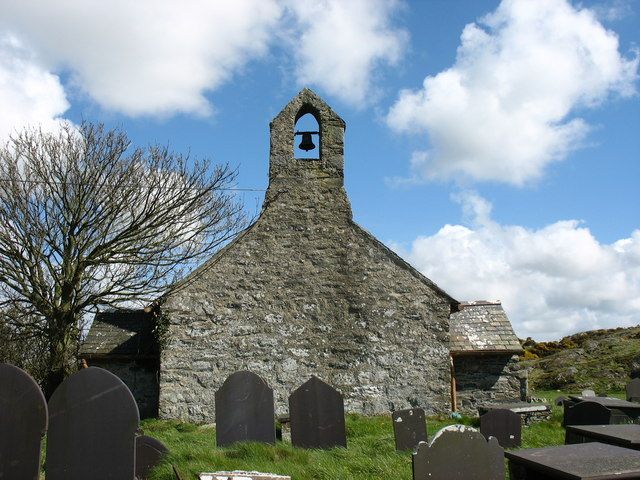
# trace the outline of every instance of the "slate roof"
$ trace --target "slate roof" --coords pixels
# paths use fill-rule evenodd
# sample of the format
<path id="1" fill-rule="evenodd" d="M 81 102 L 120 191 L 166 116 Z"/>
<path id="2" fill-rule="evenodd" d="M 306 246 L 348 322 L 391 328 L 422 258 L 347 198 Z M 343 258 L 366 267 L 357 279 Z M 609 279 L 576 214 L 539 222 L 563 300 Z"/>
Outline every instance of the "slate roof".
<path id="1" fill-rule="evenodd" d="M 115 310 L 97 313 L 88 334 L 80 349 L 80 356 L 86 358 L 105 356 L 114 357 L 146 357 L 158 355 L 158 348 L 153 333 L 153 328 L 155 324 L 154 315 L 143 310 Z"/>
<path id="2" fill-rule="evenodd" d="M 459 305 L 460 311 L 450 314 L 450 353 L 488 353 L 511 352 L 516 353 L 522 351 L 522 347 L 500 302 L 474 301 L 476 302 L 464 302 Z"/>

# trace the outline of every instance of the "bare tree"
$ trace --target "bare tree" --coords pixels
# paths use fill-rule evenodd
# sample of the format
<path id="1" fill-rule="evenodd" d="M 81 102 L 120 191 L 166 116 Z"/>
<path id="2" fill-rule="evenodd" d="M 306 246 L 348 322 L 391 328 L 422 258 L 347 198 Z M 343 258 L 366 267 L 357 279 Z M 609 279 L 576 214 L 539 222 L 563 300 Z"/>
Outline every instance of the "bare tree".
<path id="1" fill-rule="evenodd" d="M 0 310 L 0 362 L 5 363 L 9 363 L 25 370 L 38 382 L 42 382 L 46 375 L 47 369 L 48 346 L 45 338 L 35 332 L 28 329 L 17 329 L 15 326 L 15 315 L 23 316 L 18 312 L 13 312 L 10 310 Z"/>
<path id="2" fill-rule="evenodd" d="M 241 206 L 230 191 L 237 174 L 228 165 L 214 166 L 208 161 L 193 161 L 164 147 L 134 148 L 125 133 L 86 122 L 77 127 L 66 125 L 55 134 L 29 129 L 13 136 L 0 153 L 0 306 L 22 314 L 12 320 L 14 328 L 46 339 L 49 347 L 49 370 L 44 381 L 45 392 L 48 396 L 72 369 L 82 323 L 87 313 L 105 306 L 117 306 L 133 300 L 148 301 L 243 228 L 245 224 Z"/>

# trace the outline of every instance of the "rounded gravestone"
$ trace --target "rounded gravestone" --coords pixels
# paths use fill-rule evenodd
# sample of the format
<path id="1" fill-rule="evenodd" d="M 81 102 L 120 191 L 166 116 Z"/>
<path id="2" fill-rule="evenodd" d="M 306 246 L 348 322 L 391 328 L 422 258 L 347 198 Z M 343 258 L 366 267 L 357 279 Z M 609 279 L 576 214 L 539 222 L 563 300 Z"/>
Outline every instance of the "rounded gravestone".
<path id="1" fill-rule="evenodd" d="M 136 437 L 136 480 L 146 480 L 153 469 L 160 463 L 163 458 L 169 451 L 163 443 L 152 437 L 143 435 Z"/>
<path id="2" fill-rule="evenodd" d="M 275 423 L 273 391 L 261 377 L 249 371 L 238 371 L 229 376 L 215 395 L 216 443 L 219 448 L 231 445 L 237 442 L 257 442 L 275 444 Z"/>
<path id="3" fill-rule="evenodd" d="M 521 442 L 521 432 L 522 428 L 520 415 L 508 409 L 492 409 L 480 417 L 480 431 L 486 438 L 495 437 L 503 448 L 511 448 L 520 446 Z"/>
<path id="4" fill-rule="evenodd" d="M 346 447 L 346 436 L 343 397 L 336 389 L 314 376 L 289 395 L 289 404 L 291 431 L 291 441 L 293 446 L 304 448 L 317 448 L 324 449 L 336 447 Z"/>
<path id="5" fill-rule="evenodd" d="M 570 406 L 565 406 L 563 425 L 602 425 L 611 423 L 611 411 L 607 408 L 599 403 L 592 401 L 585 400 Z"/>
<path id="6" fill-rule="evenodd" d="M 135 434 L 139 424 L 139 413 L 133 396 L 127 387 L 118 377 L 106 370 L 95 367 L 88 367 L 69 377 L 56 389 L 49 402 L 50 425 L 47 439 L 46 480 L 127 479 L 133 479 L 135 474 Z"/>
<path id="7" fill-rule="evenodd" d="M 47 404 L 43 394 L 35 380 L 24 371 L 17 367 L 7 364 L 0 364 L 0 479 L 16 479 L 35 480 L 39 479 L 40 464 L 41 442 L 47 428 Z"/>

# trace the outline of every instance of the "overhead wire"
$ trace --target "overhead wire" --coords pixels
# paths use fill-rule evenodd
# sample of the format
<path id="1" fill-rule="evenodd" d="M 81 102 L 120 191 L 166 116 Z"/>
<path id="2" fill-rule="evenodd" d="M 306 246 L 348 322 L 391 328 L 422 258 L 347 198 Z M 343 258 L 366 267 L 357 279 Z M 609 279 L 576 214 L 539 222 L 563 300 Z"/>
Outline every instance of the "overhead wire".
<path id="1" fill-rule="evenodd" d="M 47 180 L 49 181 L 41 180 L 19 179 L 14 179 L 0 178 L 0 183 L 13 183 L 15 182 L 25 184 L 47 184 L 66 185 L 87 186 L 91 187 L 97 185 L 97 183 L 81 182 L 64 182 L 53 180 Z M 217 191 L 231 191 L 254 192 L 266 192 L 266 189 L 250 188 L 218 188 Z M 114 188 L 122 188 L 122 184 L 109 185 Z M 169 190 L 181 189 L 181 187 L 164 187 Z"/>

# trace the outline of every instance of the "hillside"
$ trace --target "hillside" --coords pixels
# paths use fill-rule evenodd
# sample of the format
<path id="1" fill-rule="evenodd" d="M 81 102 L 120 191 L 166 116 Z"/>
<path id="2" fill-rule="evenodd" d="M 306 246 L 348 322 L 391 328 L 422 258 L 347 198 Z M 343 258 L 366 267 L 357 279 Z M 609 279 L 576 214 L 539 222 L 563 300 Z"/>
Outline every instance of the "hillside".
<path id="1" fill-rule="evenodd" d="M 566 337 L 556 342 L 536 342 L 530 338 L 522 342 L 525 352 L 522 362 L 525 366 L 530 367 L 530 388 L 534 390 L 551 390 L 578 391 L 589 387 L 597 392 L 622 391 L 632 376 L 640 376 L 640 326 L 628 328 L 621 328 L 583 332 Z"/>

